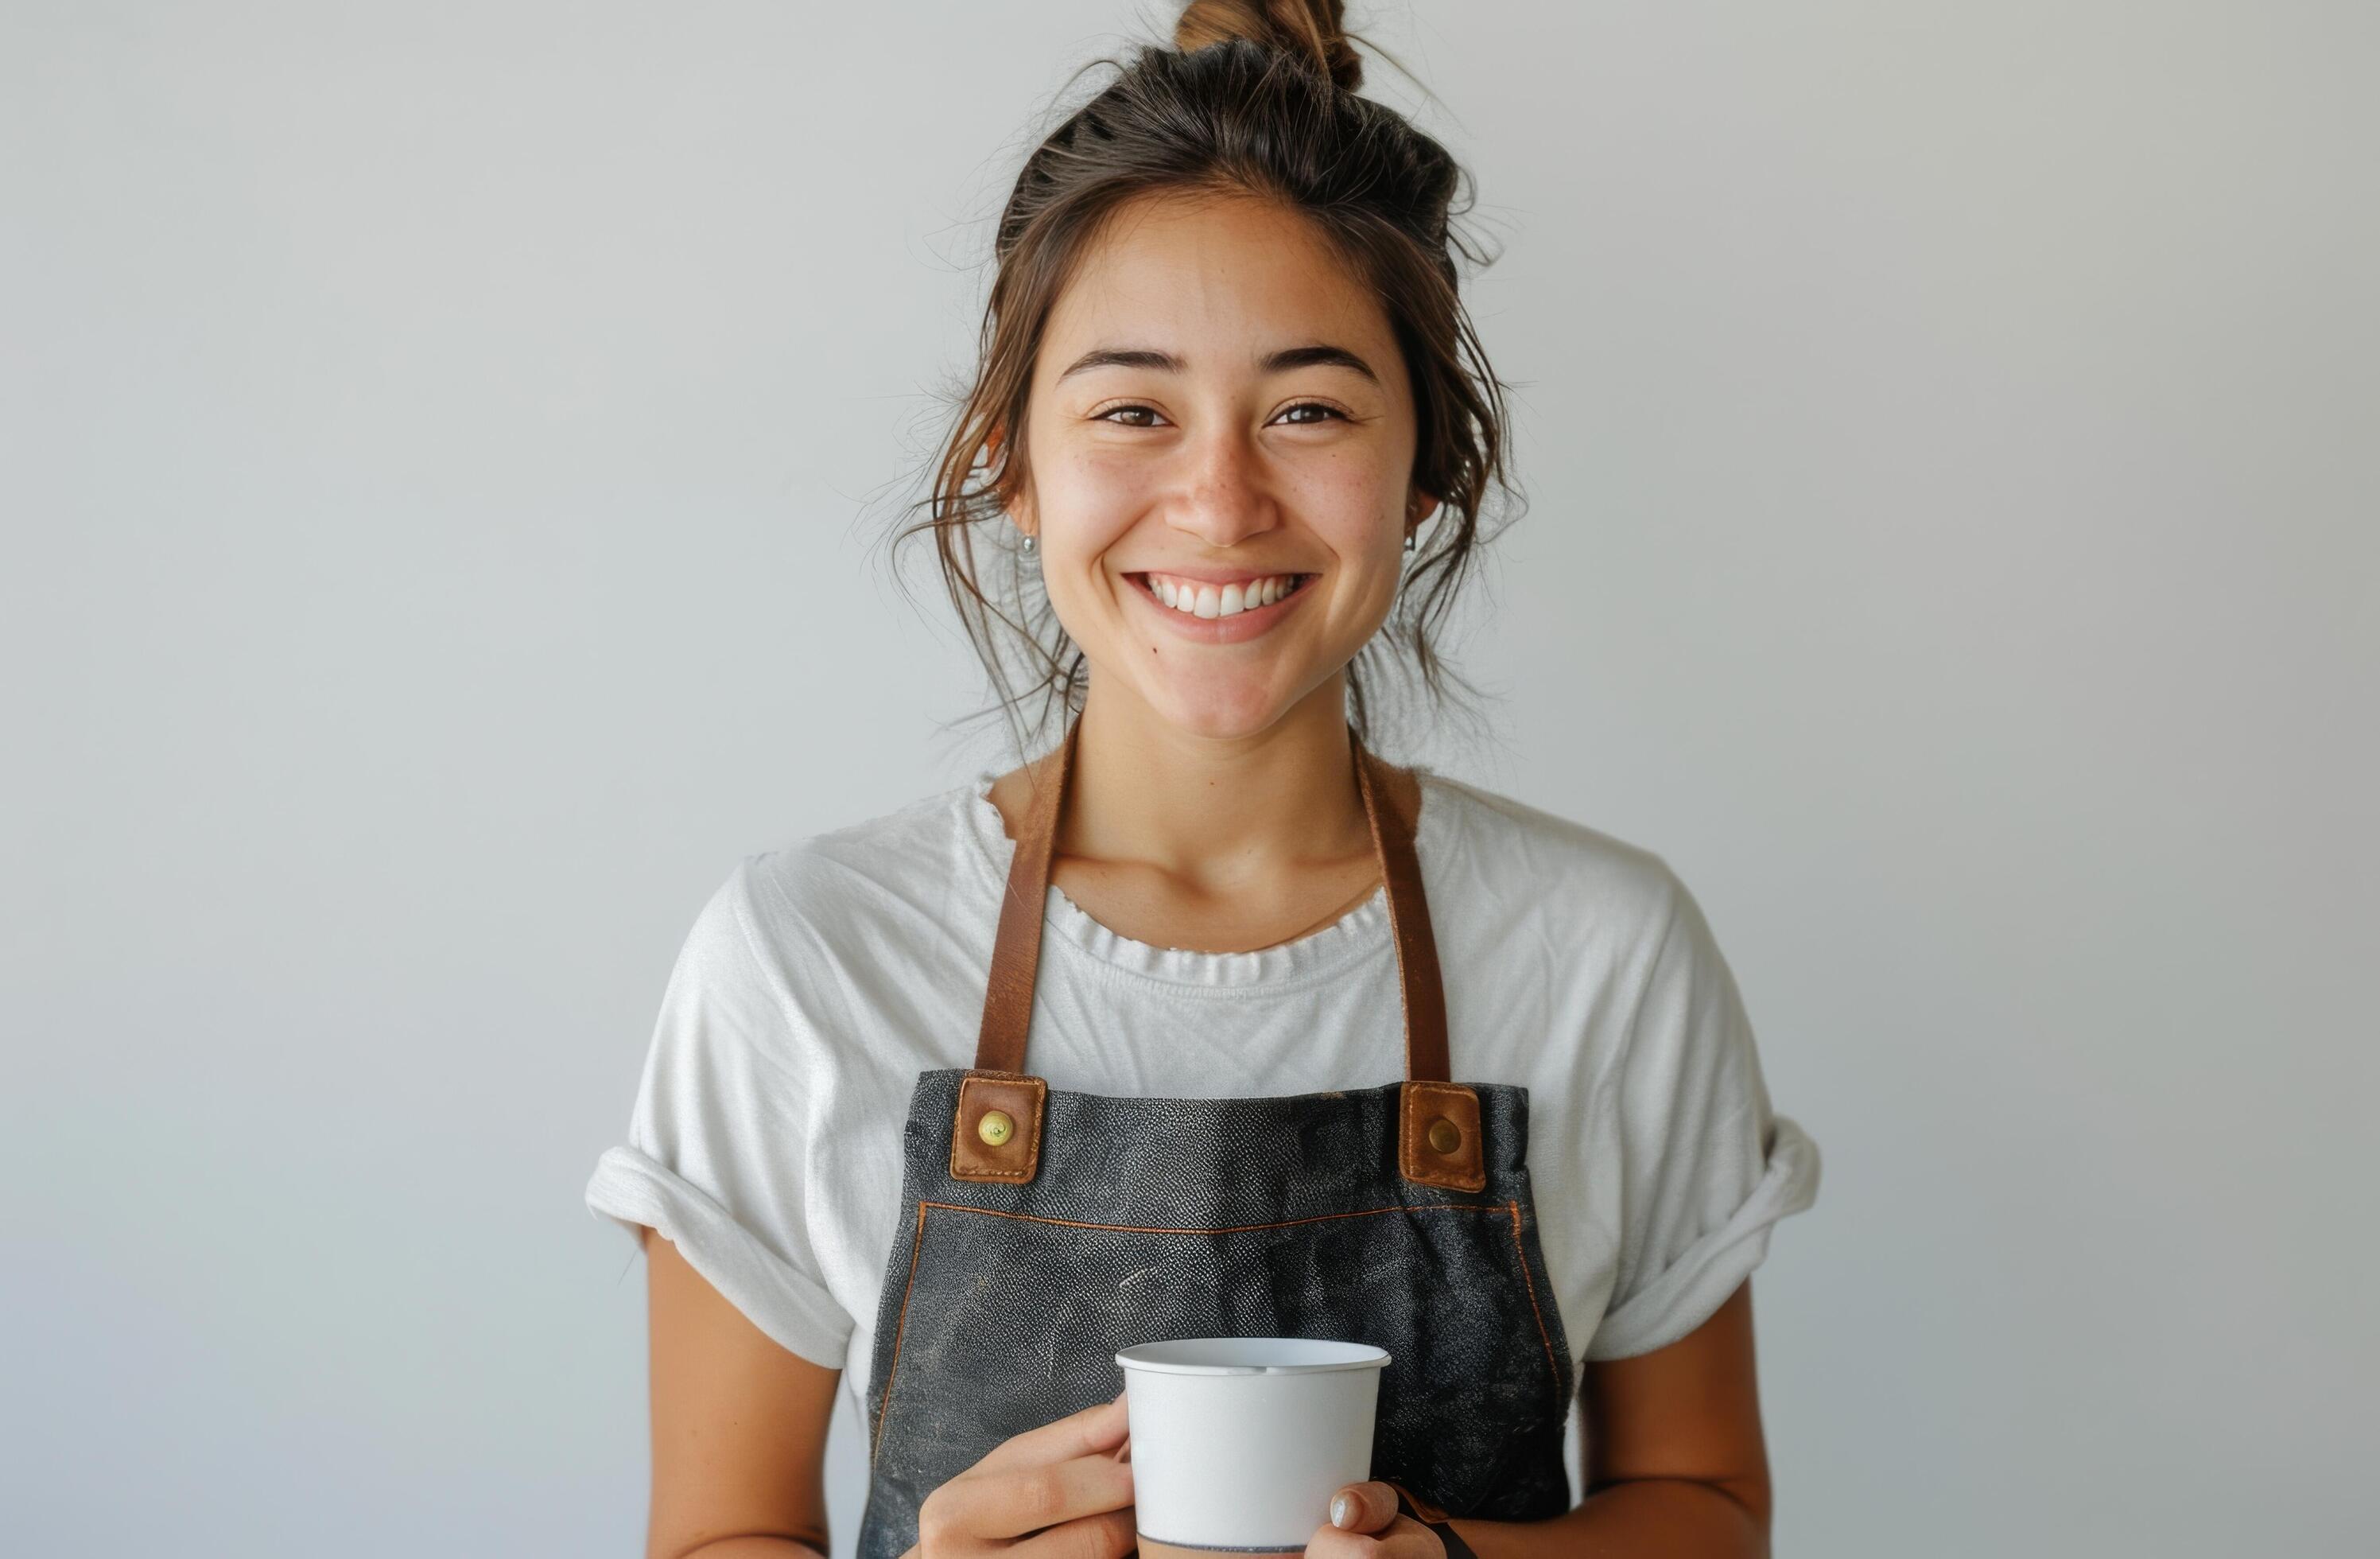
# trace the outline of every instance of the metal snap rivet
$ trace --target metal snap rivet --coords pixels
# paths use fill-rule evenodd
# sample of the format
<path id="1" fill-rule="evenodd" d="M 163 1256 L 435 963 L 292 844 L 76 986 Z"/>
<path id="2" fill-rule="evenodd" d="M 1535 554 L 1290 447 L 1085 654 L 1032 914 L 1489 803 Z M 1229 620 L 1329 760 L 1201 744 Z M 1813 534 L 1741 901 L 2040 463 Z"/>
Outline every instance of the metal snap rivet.
<path id="1" fill-rule="evenodd" d="M 1442 1154 L 1452 1154 L 1463 1142 L 1463 1132 L 1454 1123 L 1445 1117 L 1441 1116 L 1433 1120 L 1427 1129 L 1427 1140 L 1433 1149 Z"/>
<path id="2" fill-rule="evenodd" d="M 1005 1144 L 1014 1134 L 1014 1121 L 1002 1111 L 995 1109 L 986 1112 L 979 1119 L 978 1132 L 983 1141 L 996 1147 Z"/>

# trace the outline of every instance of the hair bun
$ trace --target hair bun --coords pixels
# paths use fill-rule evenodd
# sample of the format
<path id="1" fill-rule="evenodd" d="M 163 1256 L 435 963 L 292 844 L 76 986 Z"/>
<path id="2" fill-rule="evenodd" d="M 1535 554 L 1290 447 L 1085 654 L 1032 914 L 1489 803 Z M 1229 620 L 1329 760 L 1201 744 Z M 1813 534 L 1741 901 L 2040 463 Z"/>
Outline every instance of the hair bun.
<path id="1" fill-rule="evenodd" d="M 1342 0 L 1190 0 L 1174 28 L 1174 46 L 1183 53 L 1239 38 L 1289 53 L 1315 65 L 1337 88 L 1353 92 L 1362 81 L 1362 62 L 1344 29 Z"/>

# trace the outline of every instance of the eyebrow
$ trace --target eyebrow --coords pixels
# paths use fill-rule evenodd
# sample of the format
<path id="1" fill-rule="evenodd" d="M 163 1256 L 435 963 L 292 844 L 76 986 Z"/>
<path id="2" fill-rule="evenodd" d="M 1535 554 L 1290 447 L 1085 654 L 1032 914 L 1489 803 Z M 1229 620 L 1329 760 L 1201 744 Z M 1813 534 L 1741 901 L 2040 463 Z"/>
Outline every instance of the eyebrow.
<path id="1" fill-rule="evenodd" d="M 1360 356 L 1345 348 L 1323 342 L 1281 349 L 1259 359 L 1258 368 L 1269 374 L 1313 366 L 1339 367 L 1357 373 L 1377 385 L 1381 383 L 1378 374 Z M 1188 365 L 1182 358 L 1161 350 L 1141 347 L 1099 347 L 1086 353 L 1056 376 L 1059 382 L 1075 374 L 1103 367 L 1125 367 L 1172 372 L 1184 372 Z"/>

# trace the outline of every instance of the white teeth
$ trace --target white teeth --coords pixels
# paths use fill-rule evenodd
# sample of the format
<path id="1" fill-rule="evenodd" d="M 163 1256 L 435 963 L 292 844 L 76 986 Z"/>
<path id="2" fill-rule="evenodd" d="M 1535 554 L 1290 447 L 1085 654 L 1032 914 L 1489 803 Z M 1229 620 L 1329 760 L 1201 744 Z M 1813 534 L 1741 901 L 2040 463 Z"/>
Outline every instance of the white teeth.
<path id="1" fill-rule="evenodd" d="M 1206 619 L 1214 619 L 1269 605 L 1292 592 L 1293 576 L 1269 576 L 1251 580 L 1218 586 L 1188 580 L 1179 580 L 1152 574 L 1148 577 L 1150 594 L 1168 607 Z"/>

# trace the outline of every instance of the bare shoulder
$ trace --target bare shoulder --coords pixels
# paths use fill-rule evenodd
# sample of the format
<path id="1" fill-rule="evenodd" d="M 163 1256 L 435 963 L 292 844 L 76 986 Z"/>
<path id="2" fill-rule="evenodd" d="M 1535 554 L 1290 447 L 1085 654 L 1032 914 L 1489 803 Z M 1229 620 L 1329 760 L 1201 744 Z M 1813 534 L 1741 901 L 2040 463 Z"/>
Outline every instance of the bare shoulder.
<path id="1" fill-rule="evenodd" d="M 1017 838 L 1028 809 L 1033 780 L 1034 765 L 1008 770 L 995 778 L 987 792 L 987 798 L 1001 816 L 1003 831 L 1012 842 Z"/>

